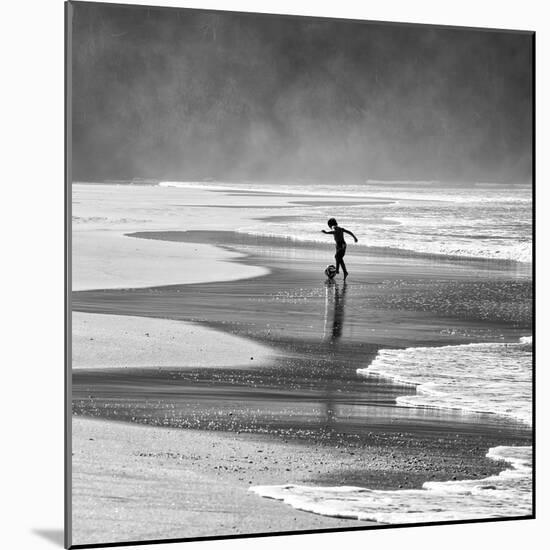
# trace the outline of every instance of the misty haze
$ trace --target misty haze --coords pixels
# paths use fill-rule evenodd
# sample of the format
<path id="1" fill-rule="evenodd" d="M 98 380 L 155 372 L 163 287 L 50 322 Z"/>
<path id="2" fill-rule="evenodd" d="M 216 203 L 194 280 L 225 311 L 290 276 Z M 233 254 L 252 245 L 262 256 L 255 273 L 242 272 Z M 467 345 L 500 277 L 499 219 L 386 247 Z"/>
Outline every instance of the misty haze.
<path id="1" fill-rule="evenodd" d="M 73 180 L 78 181 L 142 178 L 181 180 L 310 180 L 363 181 L 367 179 L 530 182 L 531 157 L 531 37 L 525 34 L 449 29 L 202 11 L 131 8 L 80 4 L 74 15 Z"/>

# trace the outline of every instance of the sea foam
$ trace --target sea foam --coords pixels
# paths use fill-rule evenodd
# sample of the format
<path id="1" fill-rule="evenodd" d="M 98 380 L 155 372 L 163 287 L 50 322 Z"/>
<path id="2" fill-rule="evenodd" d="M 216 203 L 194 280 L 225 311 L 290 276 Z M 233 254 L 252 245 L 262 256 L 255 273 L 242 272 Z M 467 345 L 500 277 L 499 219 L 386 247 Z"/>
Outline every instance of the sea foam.
<path id="1" fill-rule="evenodd" d="M 398 397 L 397 402 L 403 405 L 453 409 L 467 412 L 492 413 L 514 418 L 530 425 L 532 415 L 531 404 L 532 380 L 532 348 L 531 337 L 524 337 L 517 343 L 479 343 L 450 346 L 397 349 L 382 349 L 368 368 L 358 369 L 358 373 L 367 376 L 383 376 L 396 382 L 414 385 L 416 390 L 410 395 Z"/>
<path id="2" fill-rule="evenodd" d="M 373 490 L 354 486 L 331 487 L 317 487 L 294 485 L 264 486 L 252 487 L 252 491 L 264 497 L 281 500 L 299 510 L 330 516 L 393 524 L 468 520 L 489 518 L 529 516 L 532 511 L 531 488 L 531 447 L 497 447 L 490 450 L 487 457 L 497 460 L 505 460 L 512 466 L 497 475 L 478 480 L 467 480 L 424 483 L 421 489 L 399 490 Z"/>

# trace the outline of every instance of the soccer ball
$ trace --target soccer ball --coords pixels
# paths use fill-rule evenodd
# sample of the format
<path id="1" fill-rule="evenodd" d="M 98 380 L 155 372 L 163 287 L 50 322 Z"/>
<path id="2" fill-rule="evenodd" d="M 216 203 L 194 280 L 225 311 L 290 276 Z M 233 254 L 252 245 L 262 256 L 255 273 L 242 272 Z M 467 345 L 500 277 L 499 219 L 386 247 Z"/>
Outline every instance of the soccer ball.
<path id="1" fill-rule="evenodd" d="M 327 266 L 324 272 L 326 276 L 330 279 L 334 278 L 336 274 L 336 267 L 332 264 Z"/>

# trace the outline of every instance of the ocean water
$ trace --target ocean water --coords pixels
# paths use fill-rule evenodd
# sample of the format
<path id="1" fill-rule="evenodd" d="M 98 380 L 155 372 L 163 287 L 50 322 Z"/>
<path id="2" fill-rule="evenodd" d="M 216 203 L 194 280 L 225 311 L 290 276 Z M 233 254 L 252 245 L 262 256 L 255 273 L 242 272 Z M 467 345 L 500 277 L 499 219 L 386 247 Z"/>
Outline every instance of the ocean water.
<path id="1" fill-rule="evenodd" d="M 532 448 L 527 446 L 502 446 L 489 449 L 487 457 L 506 461 L 510 466 L 498 475 L 479 480 L 463 480 L 440 482 L 426 482 L 419 490 L 375 490 L 359 487 L 321 487 L 288 485 L 252 487 L 253 491 L 262 496 L 281 500 L 298 509 L 325 515 L 394 524 L 524 516 L 532 512 Z M 531 423 L 531 399 L 532 337 L 524 337 L 517 343 L 487 343 L 398 350 L 381 350 L 371 365 L 357 372 L 365 376 L 384 376 L 397 382 L 411 385 L 411 395 L 398 398 L 399 403 L 409 406 L 461 410 L 467 413 L 490 413 L 512 418 L 528 427 Z"/>
<path id="2" fill-rule="evenodd" d="M 532 383 L 532 346 L 531 337 L 524 337 L 517 343 L 478 343 L 462 345 L 435 347 L 421 347 L 402 349 L 382 349 L 368 368 L 358 369 L 359 374 L 367 376 L 381 376 L 415 387 L 414 394 L 397 398 L 398 403 L 404 405 L 453 409 L 467 412 L 492 413 L 514 418 L 530 426 L 532 415 L 531 403 Z"/>
<path id="3" fill-rule="evenodd" d="M 413 252 L 422 254 L 509 260 L 531 263 L 532 205 L 532 191 L 529 185 L 504 185 L 489 183 L 461 184 L 443 184 L 439 182 L 390 182 L 368 181 L 361 184 L 317 184 L 290 183 L 286 184 L 162 182 L 160 186 L 193 187 L 215 190 L 251 191 L 277 195 L 285 194 L 292 203 L 289 208 L 277 209 L 275 217 L 272 209 L 258 214 L 259 219 L 237 228 L 239 232 L 317 242 L 327 242 L 327 236 L 320 233 L 329 217 L 336 217 L 341 225 L 353 231 L 360 240 L 360 244 L 404 253 Z M 266 195 L 266 207 L 270 196 Z"/>

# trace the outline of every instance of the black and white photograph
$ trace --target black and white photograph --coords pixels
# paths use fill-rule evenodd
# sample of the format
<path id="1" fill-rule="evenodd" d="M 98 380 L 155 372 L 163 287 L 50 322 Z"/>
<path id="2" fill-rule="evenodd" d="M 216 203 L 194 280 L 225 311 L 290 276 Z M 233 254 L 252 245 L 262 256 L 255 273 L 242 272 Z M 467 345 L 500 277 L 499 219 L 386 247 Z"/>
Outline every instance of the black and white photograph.
<path id="1" fill-rule="evenodd" d="M 66 46 L 67 351 L 66 546 L 245 537 L 534 518 L 533 394 L 534 32 L 230 11 L 70 1 L 65 4 Z"/>

